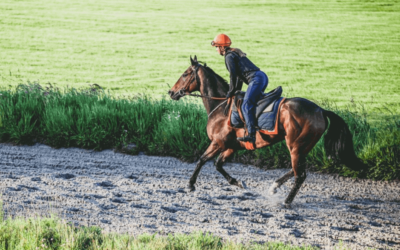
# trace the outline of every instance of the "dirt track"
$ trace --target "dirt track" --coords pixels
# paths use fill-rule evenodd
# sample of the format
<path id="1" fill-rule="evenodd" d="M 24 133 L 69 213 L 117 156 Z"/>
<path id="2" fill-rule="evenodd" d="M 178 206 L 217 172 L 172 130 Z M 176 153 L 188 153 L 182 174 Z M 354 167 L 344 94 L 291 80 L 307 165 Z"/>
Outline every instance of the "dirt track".
<path id="1" fill-rule="evenodd" d="M 0 144 L 0 189 L 6 214 L 11 215 L 40 214 L 47 215 L 50 210 L 62 217 L 81 225 L 99 225 L 107 231 L 128 232 L 135 235 L 145 232 L 182 232 L 187 233 L 198 230 L 209 231 L 224 238 L 244 242 L 253 240 L 258 242 L 273 241 L 289 242 L 298 245 L 305 243 L 328 249 L 335 248 L 341 239 L 345 245 L 352 249 L 361 249 L 369 247 L 395 249 L 400 249 L 400 185 L 396 182 L 357 181 L 347 178 L 310 173 L 295 200 L 292 209 L 285 209 L 280 206 L 292 184 L 291 180 L 280 189 L 276 195 L 270 196 L 267 191 L 274 180 L 288 170 L 272 170 L 264 171 L 251 166 L 239 164 L 226 164 L 225 169 L 233 176 L 246 182 L 248 189 L 244 190 L 229 185 L 210 162 L 205 165 L 199 176 L 196 192 L 186 193 L 185 188 L 195 165 L 181 162 L 175 158 L 165 157 L 133 156 L 115 153 L 110 150 L 98 152 L 73 148 L 56 150 L 44 145 L 26 146 L 11 146 L 7 144 Z"/>

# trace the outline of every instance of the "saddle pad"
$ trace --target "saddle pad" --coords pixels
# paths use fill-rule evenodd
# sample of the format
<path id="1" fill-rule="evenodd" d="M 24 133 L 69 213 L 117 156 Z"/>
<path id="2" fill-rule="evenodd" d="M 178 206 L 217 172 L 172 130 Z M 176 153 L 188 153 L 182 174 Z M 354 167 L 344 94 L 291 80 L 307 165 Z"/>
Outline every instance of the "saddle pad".
<path id="1" fill-rule="evenodd" d="M 281 85 L 273 90 L 267 93 L 263 93 L 261 99 L 257 102 L 256 113 L 256 118 L 259 118 L 262 113 L 267 111 L 266 110 L 280 97 L 281 97 L 282 91 L 283 91 Z M 237 112 L 237 108 L 236 104 L 237 104 L 239 100 L 242 100 L 242 104 L 246 92 L 238 91 L 235 94 L 233 109 L 232 110 Z"/>
<path id="2" fill-rule="evenodd" d="M 278 131 L 274 131 L 276 130 L 276 121 L 278 112 L 280 105 L 285 98 L 281 97 L 279 99 L 274 102 L 271 106 L 272 110 L 270 112 L 266 112 L 264 111 L 257 120 L 258 127 L 260 132 L 266 134 L 274 134 Z M 230 119 L 230 125 L 236 128 L 240 128 L 244 127 L 244 124 L 240 118 L 238 112 L 232 111 Z"/>
<path id="3" fill-rule="evenodd" d="M 262 113 L 258 119 L 258 126 L 260 129 L 261 130 L 272 132 L 274 131 L 277 117 L 278 109 L 278 108 L 280 105 L 280 104 L 284 98 L 280 97 L 274 104 L 273 109 L 271 112 L 268 112 Z"/>

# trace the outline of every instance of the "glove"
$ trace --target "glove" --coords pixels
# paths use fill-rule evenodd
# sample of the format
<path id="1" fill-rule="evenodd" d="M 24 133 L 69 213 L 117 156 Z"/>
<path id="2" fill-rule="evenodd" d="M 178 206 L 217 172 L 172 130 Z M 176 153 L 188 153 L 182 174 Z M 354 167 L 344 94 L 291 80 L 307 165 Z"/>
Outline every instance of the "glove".
<path id="1" fill-rule="evenodd" d="M 227 99 L 235 95 L 234 94 L 233 92 L 228 92 L 227 96 L 226 97 Z"/>

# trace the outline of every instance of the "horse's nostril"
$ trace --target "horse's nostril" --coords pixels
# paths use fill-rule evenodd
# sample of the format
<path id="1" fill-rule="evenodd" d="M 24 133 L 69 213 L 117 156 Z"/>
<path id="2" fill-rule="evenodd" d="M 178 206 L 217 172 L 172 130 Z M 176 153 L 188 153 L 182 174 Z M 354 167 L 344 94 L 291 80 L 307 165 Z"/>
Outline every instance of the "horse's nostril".
<path id="1" fill-rule="evenodd" d="M 171 97 L 173 95 L 173 91 L 168 91 L 168 93 Z"/>

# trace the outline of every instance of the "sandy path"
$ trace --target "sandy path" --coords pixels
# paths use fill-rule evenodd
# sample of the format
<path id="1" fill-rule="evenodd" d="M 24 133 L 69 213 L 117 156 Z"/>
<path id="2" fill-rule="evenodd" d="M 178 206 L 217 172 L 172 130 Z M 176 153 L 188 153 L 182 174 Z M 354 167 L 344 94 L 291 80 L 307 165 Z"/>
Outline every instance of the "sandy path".
<path id="1" fill-rule="evenodd" d="M 292 209 L 284 209 L 280 205 L 292 184 L 291 180 L 273 196 L 268 195 L 267 191 L 272 182 L 288 170 L 274 170 L 264 171 L 251 166 L 246 166 L 239 164 L 227 164 L 225 168 L 231 175 L 246 182 L 248 189 L 244 190 L 229 185 L 213 166 L 212 162 L 208 162 L 200 173 L 196 192 L 186 193 L 185 188 L 195 165 L 183 163 L 174 158 L 166 157 L 133 156 L 116 153 L 110 150 L 98 152 L 73 148 L 56 150 L 44 145 L 26 146 L 11 146 L 7 144 L 0 144 L 0 189 L 6 214 L 10 215 L 37 214 L 48 214 L 49 209 L 62 217 L 81 225 L 99 225 L 107 231 L 124 232 L 135 234 L 146 232 L 183 232 L 187 233 L 198 230 L 209 231 L 222 237 L 237 241 L 281 241 L 296 244 L 306 243 L 329 249 L 333 248 L 341 240 L 352 249 L 361 249 L 369 247 L 400 249 L 400 184 L 393 182 L 355 181 L 347 178 L 310 173 L 295 200 Z"/>

